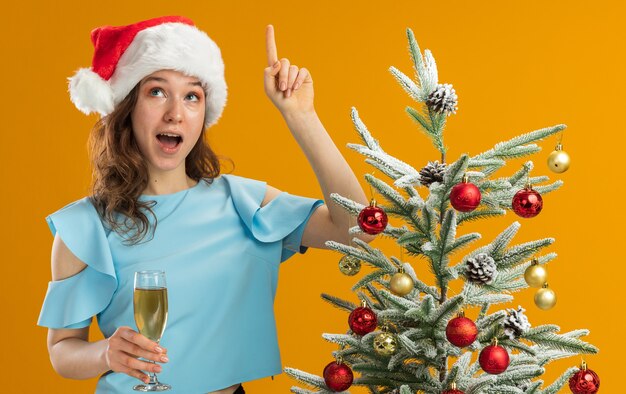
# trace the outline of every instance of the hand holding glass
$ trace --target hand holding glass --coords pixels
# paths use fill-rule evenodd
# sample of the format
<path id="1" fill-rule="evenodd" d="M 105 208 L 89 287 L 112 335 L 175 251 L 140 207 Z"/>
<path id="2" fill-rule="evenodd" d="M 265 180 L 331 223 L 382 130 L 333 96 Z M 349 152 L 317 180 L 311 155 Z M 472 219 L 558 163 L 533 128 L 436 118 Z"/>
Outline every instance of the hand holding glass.
<path id="1" fill-rule="evenodd" d="M 168 311 L 167 289 L 164 271 L 141 271 L 135 273 L 134 284 L 134 294 L 133 298 L 135 322 L 140 333 L 146 337 L 158 343 L 165 329 L 167 321 Z M 146 384 L 135 385 L 133 390 L 146 392 L 153 391 L 163 391 L 171 389 L 170 385 L 160 383 L 157 378 L 156 373 L 150 372 L 150 381 Z"/>

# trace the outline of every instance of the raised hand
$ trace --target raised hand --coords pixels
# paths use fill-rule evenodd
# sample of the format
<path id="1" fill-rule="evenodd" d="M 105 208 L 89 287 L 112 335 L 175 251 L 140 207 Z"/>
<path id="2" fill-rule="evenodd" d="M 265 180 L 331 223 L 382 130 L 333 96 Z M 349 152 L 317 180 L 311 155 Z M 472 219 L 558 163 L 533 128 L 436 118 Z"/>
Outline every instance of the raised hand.
<path id="1" fill-rule="evenodd" d="M 274 35 L 274 30 L 272 25 L 266 26 L 266 43 L 268 67 L 265 68 L 265 72 L 264 85 L 266 94 L 283 115 L 291 115 L 300 113 L 304 114 L 314 112 L 313 99 L 314 95 L 313 88 L 313 81 L 309 72 L 305 67 L 299 68 L 291 63 L 287 58 L 278 59 L 277 50 Z"/>

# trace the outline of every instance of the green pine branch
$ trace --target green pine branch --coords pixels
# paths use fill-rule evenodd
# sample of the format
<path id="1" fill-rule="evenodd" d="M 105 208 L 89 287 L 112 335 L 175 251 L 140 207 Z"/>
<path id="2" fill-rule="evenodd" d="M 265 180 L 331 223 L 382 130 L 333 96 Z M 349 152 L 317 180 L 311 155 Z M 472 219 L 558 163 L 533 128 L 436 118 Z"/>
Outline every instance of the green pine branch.
<path id="1" fill-rule="evenodd" d="M 387 307 L 384 300 L 380 295 L 378 289 L 375 288 L 371 283 L 366 285 L 365 284 L 365 289 L 369 294 L 371 299 L 375 300 L 374 306 L 376 309 L 381 310 Z"/>
<path id="2" fill-rule="evenodd" d="M 485 209 L 476 209 L 470 212 L 463 212 L 459 213 L 458 218 L 457 224 L 461 224 L 465 222 L 475 221 L 482 219 L 486 219 L 506 214 L 506 210 L 498 208 L 487 208 Z"/>
<path id="3" fill-rule="evenodd" d="M 358 339 L 351 335 L 343 334 L 332 334 L 324 333 L 322 336 L 326 341 L 337 344 L 341 346 L 349 346 L 354 348 L 359 347 L 360 343 L 359 339 Z M 349 354 L 348 349 L 337 351 L 337 355 L 344 355 Z"/>
<path id="4" fill-rule="evenodd" d="M 526 394 L 537 394 L 540 392 L 540 388 L 543 384 L 544 383 L 543 380 L 538 380 L 531 383 L 530 382 L 526 391 Z"/>
<path id="5" fill-rule="evenodd" d="M 567 383 L 572 375 L 578 371 L 578 368 L 574 367 L 571 367 L 562 374 L 556 381 L 541 392 L 541 394 L 557 394 L 562 387 Z"/>
<path id="6" fill-rule="evenodd" d="M 490 387 L 494 384 L 496 380 L 496 376 L 481 376 L 470 384 L 466 386 L 459 386 L 467 389 L 466 394 L 482 394 L 486 389 Z"/>
<path id="7" fill-rule="evenodd" d="M 331 391 L 327 390 L 314 390 L 316 391 L 304 389 L 294 386 L 289 390 L 293 393 L 298 394 L 304 394 L 323 393 L 332 393 Z"/>
<path id="8" fill-rule="evenodd" d="M 388 274 L 387 272 L 381 270 L 377 270 L 375 271 L 370 273 L 364 276 L 352 287 L 352 291 L 356 291 L 356 290 L 366 286 L 366 285 L 371 284 L 371 282 L 379 280 L 382 277 Z"/>
<path id="9" fill-rule="evenodd" d="M 579 354 L 594 354 L 598 352 L 597 347 L 575 338 L 565 335 L 561 335 L 553 333 L 544 333 L 540 334 L 524 335 L 524 338 L 533 342 L 540 346 L 547 347 L 558 350 L 566 351 Z"/>
<path id="10" fill-rule="evenodd" d="M 328 302 L 335 307 L 350 312 L 356 308 L 357 306 L 353 303 L 350 302 L 328 294 L 322 293 L 321 298 Z"/>
<path id="11" fill-rule="evenodd" d="M 419 102 L 424 100 L 423 95 L 422 89 L 410 78 L 395 67 L 391 66 L 389 70 L 392 75 L 400 85 L 412 99 Z"/>
<path id="12" fill-rule="evenodd" d="M 443 141 L 443 130 L 445 126 L 446 119 L 446 115 L 433 112 L 428 106 L 424 105 L 422 110 L 428 115 L 426 117 L 412 107 L 406 107 L 406 111 L 410 118 L 416 122 L 427 137 L 429 137 L 435 148 L 444 156 L 447 150 Z"/>
<path id="13" fill-rule="evenodd" d="M 557 125 L 555 126 L 547 127 L 517 136 L 507 141 L 498 143 L 491 149 L 472 157 L 478 159 L 486 159 L 499 158 L 504 159 L 509 158 L 511 153 L 527 144 L 531 144 L 533 142 L 538 141 L 563 131 L 567 127 L 564 125 Z M 528 154 L 537 153 L 535 151 L 527 153 Z M 525 155 L 510 157 L 513 158 L 520 157 Z"/>
<path id="14" fill-rule="evenodd" d="M 430 325 L 431 324 L 440 330 L 442 326 L 444 330 L 448 320 L 461 309 L 465 300 L 463 295 L 457 295 L 447 300 L 439 306 L 429 318 Z"/>
<path id="15" fill-rule="evenodd" d="M 323 378 L 312 374 L 297 370 L 292 368 L 286 367 L 283 371 L 288 375 L 302 383 L 303 383 L 309 386 L 321 389 L 323 391 L 314 391 L 312 392 L 327 393 L 331 393 L 331 392 L 326 385 Z M 298 391 L 293 391 L 293 387 L 291 392 L 296 392 Z"/>

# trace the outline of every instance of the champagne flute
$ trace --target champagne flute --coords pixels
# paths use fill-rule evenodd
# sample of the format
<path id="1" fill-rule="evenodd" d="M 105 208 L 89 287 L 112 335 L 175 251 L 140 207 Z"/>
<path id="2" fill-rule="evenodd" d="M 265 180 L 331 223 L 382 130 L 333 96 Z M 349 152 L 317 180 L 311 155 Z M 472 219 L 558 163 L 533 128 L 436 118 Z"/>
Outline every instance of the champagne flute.
<path id="1" fill-rule="evenodd" d="M 134 316 L 137 327 L 140 333 L 158 344 L 166 326 L 168 311 L 167 289 L 165 277 L 165 272 L 160 270 L 145 271 L 135 272 L 133 301 L 134 307 Z M 165 391 L 171 389 L 170 385 L 159 383 L 155 372 L 149 373 L 150 381 L 146 384 L 140 384 L 133 387 L 133 390 L 145 392 L 156 391 Z M 152 363 L 154 361 L 146 360 Z"/>

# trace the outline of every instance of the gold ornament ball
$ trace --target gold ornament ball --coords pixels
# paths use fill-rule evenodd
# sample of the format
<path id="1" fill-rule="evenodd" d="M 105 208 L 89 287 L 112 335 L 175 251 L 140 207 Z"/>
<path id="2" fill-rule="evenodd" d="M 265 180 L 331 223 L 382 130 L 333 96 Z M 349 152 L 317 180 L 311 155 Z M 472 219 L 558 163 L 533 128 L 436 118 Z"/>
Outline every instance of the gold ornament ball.
<path id="1" fill-rule="evenodd" d="M 413 281 L 409 275 L 404 272 L 398 272 L 391 277 L 390 284 L 390 288 L 393 293 L 400 296 L 404 296 L 410 293 L 414 289 L 414 285 Z"/>
<path id="2" fill-rule="evenodd" d="M 532 287 L 542 287 L 547 280 L 547 271 L 542 265 L 534 264 L 527 268 L 524 274 L 524 277 L 527 284 Z"/>
<path id="3" fill-rule="evenodd" d="M 535 295 L 534 299 L 535 303 L 540 309 L 544 310 L 548 310 L 554 307 L 556 304 L 557 299 L 556 294 L 553 290 L 547 287 L 542 287 L 544 288 L 539 289 Z"/>
<path id="4" fill-rule="evenodd" d="M 553 172 L 558 173 L 562 173 L 568 170 L 570 163 L 570 158 L 568 154 L 560 148 L 559 144 L 556 149 L 548 157 L 547 163 L 549 167 Z"/>
<path id="5" fill-rule="evenodd" d="M 397 342 L 395 338 L 391 333 L 383 332 L 375 337 L 374 342 L 374 349 L 377 354 L 384 356 L 389 356 L 395 353 L 397 346 Z"/>
<path id="6" fill-rule="evenodd" d="M 361 267 L 361 263 L 359 259 L 353 256 L 346 255 L 340 259 L 339 264 L 339 268 L 342 273 L 348 276 L 354 276 L 359 272 Z"/>

